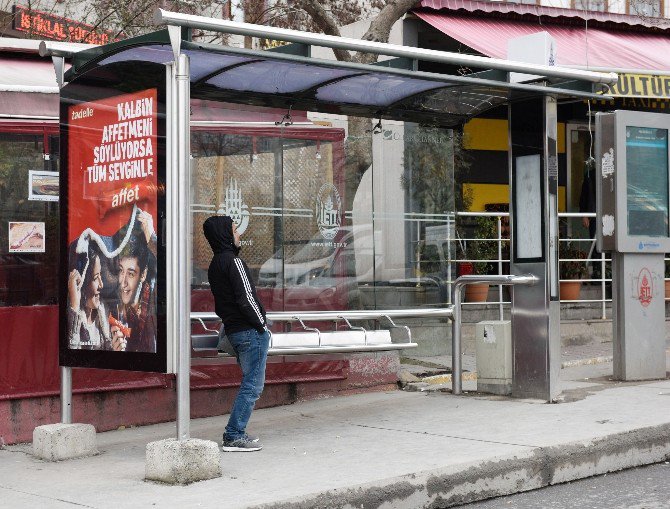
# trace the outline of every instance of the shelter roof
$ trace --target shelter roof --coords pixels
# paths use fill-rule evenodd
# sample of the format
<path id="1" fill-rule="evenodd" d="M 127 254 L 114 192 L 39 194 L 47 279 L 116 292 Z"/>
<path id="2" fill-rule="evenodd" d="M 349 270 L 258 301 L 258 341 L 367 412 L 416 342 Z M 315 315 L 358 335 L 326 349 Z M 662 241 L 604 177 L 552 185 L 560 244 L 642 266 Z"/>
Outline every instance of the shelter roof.
<path id="1" fill-rule="evenodd" d="M 557 78 L 547 80 L 554 88 L 532 84 L 512 84 L 505 82 L 506 72 L 457 76 L 311 58 L 299 56 L 182 41 L 181 51 L 190 58 L 191 98 L 296 109 L 448 125 L 457 125 L 492 108 L 508 102 L 550 93 L 570 97 L 595 97 L 589 84 L 580 90 L 583 83 Z M 94 67 L 129 61 L 150 62 L 164 64 L 175 60 L 166 32 L 162 31 L 137 39 L 124 41 L 77 53 L 66 79 L 71 80 Z"/>

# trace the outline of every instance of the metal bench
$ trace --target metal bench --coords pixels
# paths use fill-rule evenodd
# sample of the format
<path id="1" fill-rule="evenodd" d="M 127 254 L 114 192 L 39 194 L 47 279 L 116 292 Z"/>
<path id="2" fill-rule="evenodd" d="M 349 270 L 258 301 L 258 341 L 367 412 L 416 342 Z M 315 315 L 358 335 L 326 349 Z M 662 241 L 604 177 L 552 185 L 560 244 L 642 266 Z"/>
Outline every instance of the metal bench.
<path id="1" fill-rule="evenodd" d="M 281 332 L 272 334 L 269 355 L 276 355 L 360 352 L 402 350 L 418 346 L 412 339 L 409 327 L 396 324 L 393 319 L 398 318 L 436 317 L 451 318 L 453 314 L 452 308 L 388 310 L 350 311 L 269 312 L 266 317 L 273 322 L 284 322 L 300 325 L 302 332 Z M 218 342 L 218 330 L 207 327 L 206 322 L 218 322 L 219 318 L 213 313 L 193 312 L 190 320 L 200 323 L 207 333 L 192 335 L 192 345 L 196 352 L 200 349 L 215 349 Z M 342 322 L 347 326 L 346 330 L 323 331 L 306 324 L 315 322 Z M 363 320 L 387 321 L 389 325 L 387 329 L 375 329 L 369 330 L 350 322 Z M 404 331 L 404 336 L 401 341 L 394 341 L 390 330 Z"/>

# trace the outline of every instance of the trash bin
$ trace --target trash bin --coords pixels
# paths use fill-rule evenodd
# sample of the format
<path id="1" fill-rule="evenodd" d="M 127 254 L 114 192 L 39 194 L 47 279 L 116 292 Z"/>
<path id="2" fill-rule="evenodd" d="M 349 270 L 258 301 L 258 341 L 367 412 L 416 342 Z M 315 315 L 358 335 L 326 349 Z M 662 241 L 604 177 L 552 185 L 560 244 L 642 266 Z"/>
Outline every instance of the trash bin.
<path id="1" fill-rule="evenodd" d="M 511 394 L 512 382 L 512 355 L 511 332 L 511 321 L 483 321 L 477 323 L 475 331 L 477 378 L 477 391 L 502 395 Z"/>

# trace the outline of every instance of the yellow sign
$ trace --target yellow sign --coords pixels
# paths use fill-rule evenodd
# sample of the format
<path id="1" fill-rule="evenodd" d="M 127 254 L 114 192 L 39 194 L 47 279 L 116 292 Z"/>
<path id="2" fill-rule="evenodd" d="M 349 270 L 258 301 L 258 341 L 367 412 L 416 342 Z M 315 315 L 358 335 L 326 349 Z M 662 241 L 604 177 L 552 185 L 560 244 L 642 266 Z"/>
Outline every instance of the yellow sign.
<path id="1" fill-rule="evenodd" d="M 288 44 L 288 42 L 270 39 L 260 39 L 260 45 L 261 49 L 266 50 L 271 48 L 275 48 L 281 46 L 283 46 Z"/>
<path id="2" fill-rule="evenodd" d="M 609 90 L 604 93 L 617 97 L 656 98 L 663 98 L 670 99 L 670 76 L 663 76 L 639 74 L 631 74 L 619 73 L 619 78 L 617 83 L 609 86 Z"/>

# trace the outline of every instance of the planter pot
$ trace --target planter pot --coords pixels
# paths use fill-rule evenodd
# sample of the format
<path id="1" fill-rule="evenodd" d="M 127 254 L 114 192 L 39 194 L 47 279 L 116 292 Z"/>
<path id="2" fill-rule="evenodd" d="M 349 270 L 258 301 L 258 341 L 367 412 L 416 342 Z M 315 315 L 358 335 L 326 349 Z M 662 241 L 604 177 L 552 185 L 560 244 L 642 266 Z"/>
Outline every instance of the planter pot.
<path id="1" fill-rule="evenodd" d="M 560 300 L 575 300 L 579 299 L 580 295 L 581 287 L 581 281 L 567 281 L 563 282 L 560 282 Z"/>
<path id="2" fill-rule="evenodd" d="M 457 266 L 457 275 L 459 276 L 468 275 L 472 275 L 474 272 L 474 265 L 470 262 L 459 262 Z"/>
<path id="3" fill-rule="evenodd" d="M 665 282 L 665 296 L 666 298 L 670 298 L 670 280 L 666 281 Z"/>
<path id="4" fill-rule="evenodd" d="M 487 300 L 489 289 L 489 285 L 485 284 L 471 284 L 465 286 L 465 302 L 486 302 Z"/>

